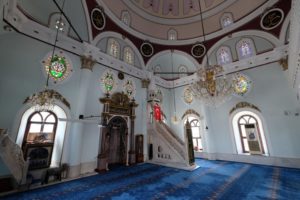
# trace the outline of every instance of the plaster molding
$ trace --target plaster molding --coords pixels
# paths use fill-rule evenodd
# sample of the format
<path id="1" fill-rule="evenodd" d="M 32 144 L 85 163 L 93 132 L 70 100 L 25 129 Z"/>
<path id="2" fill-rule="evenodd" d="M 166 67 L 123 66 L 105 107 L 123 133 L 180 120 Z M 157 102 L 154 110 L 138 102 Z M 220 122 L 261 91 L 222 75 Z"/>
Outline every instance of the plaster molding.
<path id="1" fill-rule="evenodd" d="M 170 40 L 169 41 L 166 33 L 166 39 L 155 38 L 140 32 L 133 28 L 132 29 L 132 25 L 129 27 L 125 24 L 100 0 L 96 0 L 98 4 L 102 6 L 105 10 L 105 12 L 117 25 L 123 29 L 127 30 L 130 34 L 134 35 L 139 38 L 143 40 L 147 40 L 152 43 L 156 43 L 166 45 L 181 45 L 192 44 L 203 41 L 203 36 L 190 39 Z M 206 35 L 204 39 L 209 40 L 220 36 L 225 35 L 229 32 L 233 31 L 239 27 L 249 22 L 255 18 L 263 13 L 267 8 L 271 7 L 276 4 L 279 0 L 269 0 L 261 6 L 254 11 L 250 13 L 247 17 L 244 17 L 231 25 L 230 26 L 215 32 Z M 180 30 L 177 30 L 178 34 L 180 34 Z"/>

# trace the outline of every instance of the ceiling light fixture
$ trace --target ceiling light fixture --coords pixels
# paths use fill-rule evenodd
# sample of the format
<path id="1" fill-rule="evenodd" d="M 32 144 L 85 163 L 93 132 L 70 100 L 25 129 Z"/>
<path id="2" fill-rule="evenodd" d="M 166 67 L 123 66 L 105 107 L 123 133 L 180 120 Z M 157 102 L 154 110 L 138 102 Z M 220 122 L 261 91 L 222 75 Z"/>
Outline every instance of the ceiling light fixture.
<path id="1" fill-rule="evenodd" d="M 52 52 L 50 64 L 52 66 L 47 68 L 47 77 L 45 87 L 43 91 L 37 92 L 35 93 L 29 97 L 28 102 L 31 104 L 35 111 L 39 112 L 46 111 L 51 111 L 54 109 L 54 105 L 56 92 L 57 91 L 48 89 L 49 85 L 50 73 L 50 68 L 55 68 L 60 66 L 53 66 L 55 65 L 59 65 L 55 58 L 55 52 L 58 36 L 58 34 L 60 30 L 59 28 L 56 28 L 56 32 L 55 39 Z M 61 21 L 62 19 L 62 11 L 60 14 L 60 17 L 58 21 Z M 62 7 L 63 9 L 64 5 L 65 1 L 64 0 Z"/>
<path id="2" fill-rule="evenodd" d="M 206 61 L 206 65 L 202 68 L 201 68 L 196 71 L 197 79 L 195 82 L 191 83 L 190 87 L 193 95 L 206 105 L 211 106 L 218 106 L 226 101 L 231 98 L 231 95 L 233 91 L 233 88 L 231 79 L 226 77 L 224 71 L 223 67 L 220 65 L 209 65 L 209 58 L 206 51 L 205 53 Z M 200 14 L 202 30 L 203 34 L 203 40 L 202 45 L 204 45 L 205 39 L 204 23 L 203 20 L 201 5 L 200 0 L 199 2 Z"/>

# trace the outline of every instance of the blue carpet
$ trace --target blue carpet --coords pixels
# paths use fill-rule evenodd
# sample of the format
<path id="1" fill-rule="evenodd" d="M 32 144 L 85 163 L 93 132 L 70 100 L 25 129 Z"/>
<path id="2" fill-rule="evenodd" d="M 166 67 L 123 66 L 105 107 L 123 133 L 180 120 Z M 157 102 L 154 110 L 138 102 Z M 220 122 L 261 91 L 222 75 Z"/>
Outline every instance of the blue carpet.
<path id="1" fill-rule="evenodd" d="M 1 199 L 14 200 L 20 199 L 25 200 L 70 199 L 74 200 L 93 199 L 131 200 L 164 199 L 169 200 L 206 199 L 211 200 L 216 199 L 233 200 L 250 199 L 248 200 L 277 199 L 300 199 L 300 170 L 296 169 L 273 167 L 230 162 L 216 161 L 210 161 L 198 159 L 196 161 L 200 168 L 191 172 L 149 164 L 143 164 L 130 167 L 119 167 L 107 173 L 96 175 L 75 180 L 11 195 L 2 197 Z"/>

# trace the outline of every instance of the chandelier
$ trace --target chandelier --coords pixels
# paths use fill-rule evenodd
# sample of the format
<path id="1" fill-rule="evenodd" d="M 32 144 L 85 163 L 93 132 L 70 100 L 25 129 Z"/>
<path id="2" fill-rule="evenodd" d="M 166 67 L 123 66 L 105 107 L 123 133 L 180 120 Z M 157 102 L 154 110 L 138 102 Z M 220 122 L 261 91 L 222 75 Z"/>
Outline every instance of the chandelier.
<path id="1" fill-rule="evenodd" d="M 58 67 L 55 65 L 58 65 L 56 56 L 55 55 L 54 56 L 56 47 L 58 36 L 59 31 L 61 31 L 59 27 L 55 26 L 56 31 L 55 40 L 53 46 L 53 48 L 51 57 L 48 68 L 47 66 L 46 68 L 47 78 L 46 80 L 45 89 L 39 92 L 37 92 L 33 94 L 29 97 L 28 101 L 32 106 L 33 109 L 38 112 L 47 111 L 52 111 L 54 108 L 55 99 L 55 95 L 56 91 L 48 89 L 49 84 L 49 80 L 51 73 L 50 69 L 54 67 Z M 62 12 L 61 10 L 59 21 L 63 20 L 62 19 Z M 64 5 L 65 1 L 64 0 L 62 8 L 64 7 Z"/>
<path id="2" fill-rule="evenodd" d="M 190 88 L 194 96 L 200 100 L 203 104 L 210 106 L 218 106 L 231 98 L 231 95 L 233 91 L 233 88 L 231 79 L 226 77 L 224 71 L 223 67 L 220 65 L 209 65 L 209 59 L 207 53 L 205 53 L 206 59 L 206 66 L 197 70 L 196 73 L 197 77 L 196 81 L 191 84 Z M 203 44 L 205 41 L 205 34 L 203 21 L 201 5 L 199 0 L 200 15 L 203 34 Z"/>
<path id="3" fill-rule="evenodd" d="M 204 68 L 198 70 L 197 73 L 197 81 L 191 84 L 190 88 L 194 96 L 200 100 L 200 101 L 206 105 L 211 106 L 218 106 L 228 100 L 232 97 L 231 95 L 233 91 L 232 81 L 223 74 L 224 71 L 222 66 L 218 65 L 209 65 Z"/>

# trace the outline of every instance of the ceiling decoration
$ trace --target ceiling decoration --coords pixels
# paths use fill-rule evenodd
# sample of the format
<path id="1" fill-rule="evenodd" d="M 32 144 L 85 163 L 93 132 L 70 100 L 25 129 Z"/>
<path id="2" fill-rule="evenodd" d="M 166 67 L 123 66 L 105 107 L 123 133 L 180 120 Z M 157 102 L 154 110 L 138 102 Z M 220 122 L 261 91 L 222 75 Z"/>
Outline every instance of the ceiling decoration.
<path id="1" fill-rule="evenodd" d="M 154 51 L 153 46 L 148 42 L 144 42 L 140 47 L 141 54 L 144 56 L 149 57 L 153 55 Z"/>
<path id="2" fill-rule="evenodd" d="M 91 13 L 91 20 L 93 27 L 97 29 L 98 30 L 102 30 L 105 26 L 106 21 L 105 18 L 102 7 L 101 9 L 97 8 L 94 8 Z"/>
<path id="3" fill-rule="evenodd" d="M 203 56 L 206 52 L 206 49 L 204 45 L 202 44 L 196 44 L 192 46 L 191 53 L 195 58 L 199 58 Z"/>
<path id="4" fill-rule="evenodd" d="M 284 13 L 281 9 L 277 8 L 276 8 L 268 10 L 263 16 L 262 16 L 260 24 L 262 28 L 266 30 L 270 30 L 275 28 L 280 25 L 284 18 Z"/>

